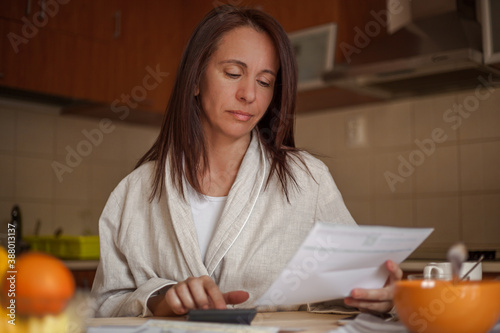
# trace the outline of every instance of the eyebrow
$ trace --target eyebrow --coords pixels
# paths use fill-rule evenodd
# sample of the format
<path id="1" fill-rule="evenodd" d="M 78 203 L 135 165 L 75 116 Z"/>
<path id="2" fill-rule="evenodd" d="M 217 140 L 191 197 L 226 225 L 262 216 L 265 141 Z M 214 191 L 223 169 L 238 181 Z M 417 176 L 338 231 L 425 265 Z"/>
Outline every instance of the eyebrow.
<path id="1" fill-rule="evenodd" d="M 227 59 L 229 60 L 224 60 L 219 62 L 219 64 L 222 64 L 231 63 L 239 65 L 245 68 L 248 68 L 247 64 L 239 60 L 233 59 Z M 277 76 L 275 72 L 269 69 L 264 69 L 262 72 L 271 74 L 272 75 L 276 77 Z"/>

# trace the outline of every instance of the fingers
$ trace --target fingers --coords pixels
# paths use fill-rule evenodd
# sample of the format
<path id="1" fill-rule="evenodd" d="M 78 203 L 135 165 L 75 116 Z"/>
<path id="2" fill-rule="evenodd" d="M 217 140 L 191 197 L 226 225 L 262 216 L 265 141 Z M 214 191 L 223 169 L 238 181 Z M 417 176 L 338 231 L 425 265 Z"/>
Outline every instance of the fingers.
<path id="1" fill-rule="evenodd" d="M 391 310 L 393 306 L 393 302 L 392 301 L 394 293 L 394 283 L 402 279 L 403 273 L 399 266 L 391 260 L 385 261 L 385 266 L 389 273 L 389 276 L 384 287 L 379 289 L 365 289 L 357 288 L 352 290 L 350 296 L 345 298 L 344 300 L 347 305 L 359 308 L 362 311 L 386 312 Z"/>
<path id="2" fill-rule="evenodd" d="M 356 288 L 351 291 L 350 297 L 357 300 L 380 301 L 392 301 L 392 292 L 391 288 L 387 288 L 375 289 L 366 289 Z"/>
<path id="3" fill-rule="evenodd" d="M 392 284 L 393 282 L 401 280 L 403 276 L 403 272 L 399 266 L 399 265 L 390 260 L 386 260 L 385 265 L 386 268 L 389 272 L 389 283 Z"/>
<path id="4" fill-rule="evenodd" d="M 379 301 L 361 300 L 355 299 L 351 297 L 346 297 L 344 300 L 345 304 L 354 307 L 359 308 L 361 312 L 377 312 L 381 313 L 390 311 L 392 309 L 393 305 L 392 301 Z"/>
<path id="5" fill-rule="evenodd" d="M 184 314 L 189 310 L 183 305 L 182 297 L 185 303 L 189 303 L 188 297 L 181 289 L 182 287 L 177 284 L 168 290 L 165 295 L 165 300 L 167 304 L 170 308 L 170 311 L 175 314 L 180 315 Z"/>
<path id="6" fill-rule="evenodd" d="M 213 280 L 209 278 L 210 280 L 206 289 L 207 293 L 210 298 L 211 302 L 210 306 L 216 309 L 225 309 L 226 307 L 226 303 L 222 294 L 218 287 Z"/>
<path id="7" fill-rule="evenodd" d="M 355 289 L 351 292 L 351 296 L 344 299 L 344 301 L 347 305 L 359 308 L 362 312 L 365 311 L 386 312 L 390 310 L 393 306 L 392 299 L 392 292 L 391 288 L 386 287 L 381 289 Z"/>
<path id="8" fill-rule="evenodd" d="M 191 309 L 208 309 L 212 308 L 219 309 L 225 309 L 227 304 L 238 304 L 244 302 L 249 298 L 249 293 L 242 291 L 234 291 L 223 294 L 213 280 L 206 275 L 201 277 L 191 277 L 183 281 L 178 283 L 169 289 L 165 295 L 165 299 L 171 310 L 174 314 L 181 315 L 186 313 Z"/>
<path id="9" fill-rule="evenodd" d="M 207 309 L 212 307 L 219 308 L 225 308 L 225 303 L 222 294 L 213 280 L 207 276 L 200 277 L 191 277 L 183 281 L 178 283 L 169 289 L 165 295 L 165 300 L 170 307 L 173 313 L 178 314 L 178 315 L 187 313 L 188 310 L 193 309 Z"/>

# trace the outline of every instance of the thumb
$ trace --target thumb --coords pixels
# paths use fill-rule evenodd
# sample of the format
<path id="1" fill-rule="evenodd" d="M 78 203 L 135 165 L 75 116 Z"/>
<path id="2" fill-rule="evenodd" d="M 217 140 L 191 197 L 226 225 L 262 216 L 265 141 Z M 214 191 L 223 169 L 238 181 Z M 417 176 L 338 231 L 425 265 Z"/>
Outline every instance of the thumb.
<path id="1" fill-rule="evenodd" d="M 231 291 L 223 294 L 224 299 L 227 305 L 228 304 L 239 304 L 245 302 L 249 297 L 249 293 L 245 291 L 239 290 L 237 291 Z"/>

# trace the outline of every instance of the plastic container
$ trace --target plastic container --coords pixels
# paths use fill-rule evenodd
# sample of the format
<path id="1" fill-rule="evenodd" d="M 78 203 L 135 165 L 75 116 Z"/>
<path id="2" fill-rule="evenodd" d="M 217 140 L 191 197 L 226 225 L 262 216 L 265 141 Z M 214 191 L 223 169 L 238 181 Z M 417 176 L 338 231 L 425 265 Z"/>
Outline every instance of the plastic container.
<path id="1" fill-rule="evenodd" d="M 24 236 L 23 238 L 30 246 L 32 251 L 33 250 L 43 252 L 50 253 L 50 242 L 53 237 L 51 236 Z"/>
<path id="2" fill-rule="evenodd" d="M 85 260 L 92 260 L 99 259 L 100 254 L 99 249 L 99 236 L 66 236 L 27 236 L 23 238 L 31 245 L 31 249 L 51 254 L 62 259 Z"/>

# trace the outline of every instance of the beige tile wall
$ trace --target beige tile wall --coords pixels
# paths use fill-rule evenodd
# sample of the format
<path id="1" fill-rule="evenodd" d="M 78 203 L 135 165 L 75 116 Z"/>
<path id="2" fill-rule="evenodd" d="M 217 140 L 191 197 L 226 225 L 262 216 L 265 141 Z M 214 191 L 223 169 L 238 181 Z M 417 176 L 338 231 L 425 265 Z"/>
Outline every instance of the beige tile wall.
<path id="1" fill-rule="evenodd" d="M 359 224 L 404 226 L 413 227 L 434 227 L 435 231 L 413 257 L 444 257 L 447 249 L 452 243 L 462 239 L 472 250 L 495 249 L 500 253 L 500 89 L 496 89 L 484 100 L 477 99 L 476 90 L 444 94 L 342 109 L 326 110 L 315 113 L 298 115 L 296 126 L 296 141 L 298 146 L 320 154 L 320 158 L 327 164 L 342 193 L 347 206 Z M 399 177 L 391 189 L 385 176 L 388 171 Z M 414 162 L 415 166 L 407 167 L 402 160 Z M 440 142 L 431 144 L 433 134 Z"/>
<path id="2" fill-rule="evenodd" d="M 496 90 L 485 100 L 480 102 L 454 129 L 459 112 L 452 107 L 472 101 L 473 91 L 442 95 L 299 115 L 297 119 L 296 139 L 297 145 L 314 153 L 328 165 L 352 214 L 360 224 L 435 227 L 435 231 L 416 256 L 443 256 L 449 244 L 462 239 L 472 249 L 497 249 L 500 253 L 500 90 Z M 16 203 L 21 206 L 26 234 L 31 234 L 38 219 L 42 221 L 41 233 L 49 234 L 61 226 L 67 234 L 96 233 L 98 218 L 109 194 L 156 138 L 159 129 L 113 122 L 114 131 L 104 135 L 101 143 L 93 148 L 72 171 L 63 175 L 63 181 L 59 181 L 51 165 L 55 160 L 64 164 L 68 147 L 75 149 L 85 138 L 82 132 L 99 128 L 99 119 L 60 116 L 57 108 L 0 100 L 0 225 L 9 221 L 11 207 Z M 424 141 L 430 138 L 436 128 L 443 130 L 446 140 L 435 145 L 435 149 L 427 155 L 416 156 L 416 140 Z M 386 171 L 401 176 L 391 189 L 385 175 Z M 412 154 L 417 166 L 407 170 L 401 166 L 401 160 L 408 161 Z"/>
<path id="3" fill-rule="evenodd" d="M 0 100 L 0 226 L 4 226 L 9 219 L 13 204 L 20 204 L 24 227 L 24 234 L 33 234 L 37 219 L 42 222 L 41 234 L 51 234 L 58 228 L 62 227 L 65 234 L 74 235 L 85 233 L 96 234 L 98 230 L 98 219 L 109 194 L 122 178 L 131 171 L 137 161 L 153 143 L 158 133 L 157 128 L 122 123 L 118 120 L 112 122 L 113 131 L 102 135 L 102 139 L 99 143 L 99 135 L 94 136 L 96 145 L 81 142 L 91 142 L 84 136 L 83 131 L 91 132 L 99 127 L 100 119 L 93 119 L 70 116 L 60 116 L 58 108 L 14 101 Z M 83 156 L 80 162 L 71 167 L 71 171 L 61 175 L 62 181 L 58 179 L 52 165 L 54 161 L 67 165 L 66 160 L 68 148 L 76 150 L 78 146 L 88 156 Z M 5 227 L 0 230 L 1 237 Z"/>

